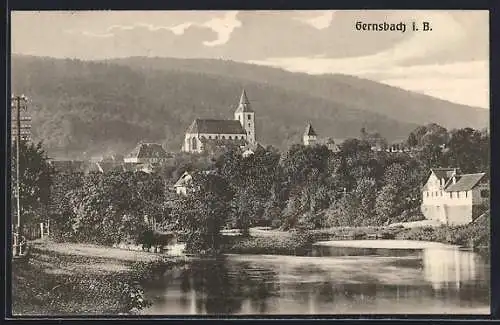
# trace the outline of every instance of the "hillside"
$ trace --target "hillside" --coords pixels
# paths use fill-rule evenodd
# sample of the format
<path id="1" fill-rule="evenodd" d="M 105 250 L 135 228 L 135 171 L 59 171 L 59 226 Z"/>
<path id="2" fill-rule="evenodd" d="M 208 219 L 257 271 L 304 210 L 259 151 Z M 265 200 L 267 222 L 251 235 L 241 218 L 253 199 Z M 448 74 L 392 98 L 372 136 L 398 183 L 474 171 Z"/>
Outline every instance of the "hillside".
<path id="1" fill-rule="evenodd" d="M 432 122 L 443 126 L 449 129 L 465 127 L 467 126 L 480 129 L 489 125 L 489 112 L 485 109 L 452 103 L 447 101 L 401 89 L 365 79 L 347 75 L 336 74 L 312 75 L 301 73 L 293 73 L 280 69 L 241 63 L 226 60 L 155 58 L 132 57 L 130 58 L 112 60 L 112 62 L 143 70 L 160 69 L 170 71 L 200 72 L 262 83 L 302 93 L 329 100 L 333 100 L 339 104 L 384 115 L 405 123 L 427 124 Z"/>
<path id="2" fill-rule="evenodd" d="M 171 66 L 177 60 L 161 59 L 128 59 L 109 62 L 92 62 L 23 56 L 13 56 L 12 61 L 12 89 L 14 93 L 24 93 L 32 99 L 33 131 L 34 140 L 43 139 L 49 152 L 53 156 L 74 158 L 112 152 L 125 153 L 142 140 L 163 142 L 169 150 L 175 151 L 179 149 L 185 131 L 194 117 L 232 118 L 234 107 L 244 86 L 256 113 L 256 122 L 258 141 L 282 147 L 299 140 L 307 121 L 311 122 L 322 137 L 343 138 L 357 136 L 362 127 L 379 131 L 390 140 L 402 139 L 418 125 L 408 117 L 408 121 L 401 120 L 409 114 L 379 114 L 373 107 L 396 107 L 398 96 L 383 98 L 380 88 L 409 94 L 399 101 L 399 107 L 416 107 L 421 103 L 442 101 L 355 78 L 344 76 L 331 76 L 339 81 L 335 89 L 343 87 L 355 89 L 365 82 L 374 85 L 364 90 L 363 96 L 345 91 L 343 96 L 322 96 L 320 86 L 313 91 L 310 83 L 323 82 L 324 78 L 284 72 L 276 69 L 220 61 L 194 60 L 180 60 L 194 64 Z M 361 110 L 360 102 L 365 95 L 374 102 Z M 459 105 L 444 102 L 449 107 L 460 109 Z M 330 87 L 326 82 L 323 89 Z M 454 117 L 463 114 L 449 114 Z M 426 100 L 419 101 L 420 96 Z"/>

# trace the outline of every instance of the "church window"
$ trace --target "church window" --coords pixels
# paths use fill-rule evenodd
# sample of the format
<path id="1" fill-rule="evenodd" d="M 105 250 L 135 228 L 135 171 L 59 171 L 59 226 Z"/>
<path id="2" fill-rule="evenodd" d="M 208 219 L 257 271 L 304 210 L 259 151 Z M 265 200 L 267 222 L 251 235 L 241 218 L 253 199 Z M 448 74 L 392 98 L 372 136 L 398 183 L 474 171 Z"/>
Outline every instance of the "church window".
<path id="1" fill-rule="evenodd" d="M 489 190 L 488 190 L 484 189 L 486 190 L 481 190 L 480 195 L 482 198 L 486 198 L 489 197 Z"/>
<path id="2" fill-rule="evenodd" d="M 212 139 L 212 136 L 208 136 L 209 139 Z"/>
<path id="3" fill-rule="evenodd" d="M 225 139 L 225 136 L 221 136 L 221 139 Z"/>
<path id="4" fill-rule="evenodd" d="M 232 136 L 228 136 L 229 139 L 232 140 Z"/>
<path id="5" fill-rule="evenodd" d="M 453 198 L 452 193 L 454 192 L 450 192 L 450 198 Z"/>
<path id="6" fill-rule="evenodd" d="M 192 148 L 192 150 L 196 150 L 197 148 L 197 143 L 196 138 L 192 138 L 191 144 Z"/>
<path id="7" fill-rule="evenodd" d="M 251 120 L 251 114 L 248 114 L 247 116 L 248 120 Z"/>
<path id="8" fill-rule="evenodd" d="M 460 198 L 460 194 L 458 193 L 461 193 L 457 191 L 456 194 L 457 198 Z"/>
<path id="9" fill-rule="evenodd" d="M 248 127 L 251 127 L 251 123 L 248 123 Z"/>

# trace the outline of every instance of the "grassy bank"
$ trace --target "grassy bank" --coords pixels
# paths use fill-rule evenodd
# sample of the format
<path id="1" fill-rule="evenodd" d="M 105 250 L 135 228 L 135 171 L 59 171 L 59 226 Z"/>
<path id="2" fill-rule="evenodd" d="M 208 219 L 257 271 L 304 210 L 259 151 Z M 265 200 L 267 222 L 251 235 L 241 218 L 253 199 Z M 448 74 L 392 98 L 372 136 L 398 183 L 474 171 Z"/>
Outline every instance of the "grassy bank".
<path id="1" fill-rule="evenodd" d="M 13 315 L 95 315 L 126 314 L 135 313 L 149 304 L 144 298 L 141 283 L 162 270 L 166 270 L 185 261 L 178 259 L 168 258 L 145 252 L 133 252 L 117 249 L 90 245 L 38 242 L 33 245 L 30 258 L 27 262 L 21 263 L 15 262 L 12 267 L 12 309 Z"/>

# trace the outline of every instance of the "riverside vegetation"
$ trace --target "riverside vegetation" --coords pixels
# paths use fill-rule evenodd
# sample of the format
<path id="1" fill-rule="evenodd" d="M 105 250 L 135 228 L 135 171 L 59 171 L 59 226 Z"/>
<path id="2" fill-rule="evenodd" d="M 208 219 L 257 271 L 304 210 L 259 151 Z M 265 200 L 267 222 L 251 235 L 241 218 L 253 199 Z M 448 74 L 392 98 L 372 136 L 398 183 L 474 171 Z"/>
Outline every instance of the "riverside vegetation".
<path id="1" fill-rule="evenodd" d="M 391 223 L 423 219 L 419 211 L 421 197 L 420 188 L 432 167 L 459 167 L 464 172 L 489 172 L 489 133 L 468 128 L 449 131 L 435 124 L 416 128 L 405 142 L 413 151 L 398 153 L 372 150 L 373 146 L 385 146 L 386 142 L 378 133 L 362 130 L 360 137 L 346 140 L 339 145 L 341 151 L 335 152 L 323 145 L 308 147 L 295 144 L 282 153 L 273 147 L 260 148 L 252 155 L 244 158 L 238 148 L 227 148 L 197 155 L 179 154 L 149 174 L 140 172 L 79 173 L 53 170 L 41 145 L 22 143 L 20 164 L 23 171 L 21 189 L 25 224 L 50 220 L 52 241 L 66 243 L 96 244 L 108 247 L 119 243 L 135 243 L 140 234 L 152 226 L 144 220 L 154 220 L 157 230 L 179 232 L 186 243 L 186 252 L 194 254 L 243 253 L 266 254 L 302 254 L 313 241 L 326 236 L 335 237 L 338 231 L 351 231 L 353 238 L 361 238 L 375 227 L 382 238 L 394 238 L 441 241 L 468 246 L 489 246 L 489 220 L 482 220 L 467 226 L 453 228 L 393 229 L 384 228 Z M 44 310 L 65 311 L 63 285 L 82 290 L 82 307 L 77 312 L 87 308 L 89 312 L 104 312 L 106 297 L 114 297 L 121 302 L 106 310 L 115 312 L 142 307 L 139 302 L 129 303 L 126 297 L 140 297 L 134 285 L 140 272 L 130 272 L 126 275 L 115 275 L 125 286 L 102 286 L 103 293 L 96 296 L 89 291 L 93 288 L 83 275 L 78 279 L 52 275 L 41 267 L 15 267 L 13 292 L 20 302 L 27 298 L 32 287 L 25 279 L 44 278 L 38 290 L 45 293 L 56 307 L 44 306 Z M 285 231 L 296 229 L 296 233 L 286 237 L 249 238 L 249 229 L 256 226 L 266 226 Z M 192 191 L 188 196 L 178 196 L 169 189 L 185 170 L 193 174 Z M 242 228 L 243 237 L 228 240 L 220 231 L 225 228 Z M 49 263 L 59 266 L 60 256 Z M 15 310 L 23 310 L 17 304 Z"/>

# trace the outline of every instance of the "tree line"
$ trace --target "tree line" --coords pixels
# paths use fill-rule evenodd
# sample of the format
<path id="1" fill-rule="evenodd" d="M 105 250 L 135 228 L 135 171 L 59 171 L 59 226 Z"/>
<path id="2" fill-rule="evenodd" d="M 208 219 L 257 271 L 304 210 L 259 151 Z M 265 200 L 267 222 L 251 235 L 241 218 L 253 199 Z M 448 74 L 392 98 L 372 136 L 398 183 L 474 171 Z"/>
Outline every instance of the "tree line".
<path id="1" fill-rule="evenodd" d="M 22 143 L 22 160 L 23 176 L 21 190 L 24 215 L 51 219 L 54 238 L 64 241 L 91 242 L 108 245 L 124 242 L 133 242 L 140 232 L 153 226 L 160 230 L 175 230 L 184 234 L 189 251 L 213 250 L 220 246 L 222 239 L 220 232 L 222 228 L 240 228 L 246 235 L 251 226 L 267 226 L 284 229 L 314 229 L 338 226 L 380 226 L 395 222 L 418 220 L 423 218 L 420 212 L 421 189 L 432 167 L 458 167 L 465 173 L 478 172 L 489 172 L 489 135 L 487 131 L 468 128 L 448 131 L 435 123 L 415 129 L 404 143 L 412 151 L 396 153 L 373 149 L 373 140 L 364 129 L 359 138 L 346 139 L 335 152 L 325 145 L 306 146 L 294 145 L 282 152 L 271 146 L 258 148 L 252 155 L 244 156 L 238 147 L 229 147 L 217 153 L 193 154 L 181 154 L 149 174 L 141 172 L 117 172 L 84 174 L 56 172 L 52 170 L 41 145 Z M 174 193 L 171 187 L 184 171 L 190 172 L 193 178 L 189 195 L 181 196 Z"/>

